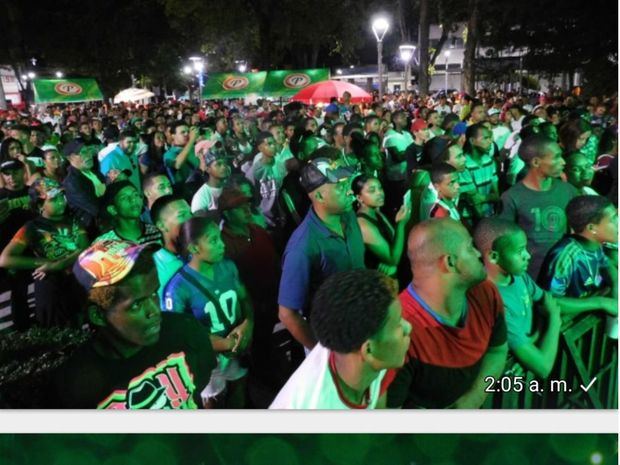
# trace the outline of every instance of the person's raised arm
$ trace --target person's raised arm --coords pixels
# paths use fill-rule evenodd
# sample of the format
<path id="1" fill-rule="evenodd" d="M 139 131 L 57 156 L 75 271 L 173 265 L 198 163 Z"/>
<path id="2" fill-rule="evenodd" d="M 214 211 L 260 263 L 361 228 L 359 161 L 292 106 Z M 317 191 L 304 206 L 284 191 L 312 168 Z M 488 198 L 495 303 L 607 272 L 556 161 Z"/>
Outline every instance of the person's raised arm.
<path id="1" fill-rule="evenodd" d="M 191 127 L 189 134 L 189 140 L 188 142 L 175 158 L 174 163 L 174 169 L 178 170 L 184 165 L 193 149 L 195 143 L 198 137 L 198 127 Z"/>
<path id="2" fill-rule="evenodd" d="M 389 265 L 396 266 L 400 261 L 403 251 L 405 242 L 405 227 L 410 217 L 411 209 L 407 206 L 403 205 L 397 214 L 396 219 L 395 237 L 391 244 L 381 235 L 375 225 L 363 218 L 358 218 L 358 224 L 359 224 L 365 246 L 378 258 L 380 262 Z"/>

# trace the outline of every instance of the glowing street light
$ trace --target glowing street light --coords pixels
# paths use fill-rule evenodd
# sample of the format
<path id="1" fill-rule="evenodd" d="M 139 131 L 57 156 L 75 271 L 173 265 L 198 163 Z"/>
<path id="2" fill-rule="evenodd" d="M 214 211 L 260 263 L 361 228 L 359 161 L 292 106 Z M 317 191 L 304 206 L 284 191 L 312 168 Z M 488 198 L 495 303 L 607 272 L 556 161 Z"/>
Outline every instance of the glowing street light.
<path id="1" fill-rule="evenodd" d="M 55 74 L 56 78 L 58 78 L 59 79 L 64 77 L 64 76 L 63 72 L 59 71 L 56 71 Z"/>
<path id="2" fill-rule="evenodd" d="M 377 41 L 378 67 L 379 89 L 379 99 L 381 103 L 383 99 L 383 81 L 382 58 L 382 53 L 383 39 L 389 28 L 389 24 L 386 18 L 380 17 L 374 20 L 372 24 L 372 29 L 374 34 Z"/>
<path id="3" fill-rule="evenodd" d="M 202 93 L 204 85 L 204 74 L 205 62 L 202 56 L 192 56 L 188 58 L 192 62 L 193 70 L 197 73 L 199 88 L 199 99 L 201 105 L 202 103 Z"/>
<path id="4" fill-rule="evenodd" d="M 34 79 L 36 76 L 37 75 L 33 72 L 29 72 L 28 71 L 27 76 L 30 79 Z"/>
<path id="5" fill-rule="evenodd" d="M 183 67 L 183 73 L 187 75 L 191 74 L 192 72 L 192 67 L 187 65 Z"/>
<path id="6" fill-rule="evenodd" d="M 414 55 L 417 46 L 407 44 L 399 45 L 400 58 L 404 62 L 405 66 L 405 74 L 404 79 L 405 81 L 404 86 L 404 90 L 407 92 L 410 81 L 409 74 L 410 76 L 410 62 Z"/>

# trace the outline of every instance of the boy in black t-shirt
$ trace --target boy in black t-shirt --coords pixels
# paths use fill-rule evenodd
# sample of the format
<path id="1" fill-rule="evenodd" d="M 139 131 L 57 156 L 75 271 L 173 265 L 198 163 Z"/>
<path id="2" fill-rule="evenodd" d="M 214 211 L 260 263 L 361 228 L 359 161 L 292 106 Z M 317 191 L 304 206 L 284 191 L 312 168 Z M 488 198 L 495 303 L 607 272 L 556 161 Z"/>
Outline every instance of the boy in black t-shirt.
<path id="1" fill-rule="evenodd" d="M 54 399 L 51 406 L 69 408 L 127 409 L 194 409 L 202 406 L 200 393 L 208 383 L 215 364 L 215 358 L 207 330 L 191 316 L 161 313 L 157 291 L 159 284 L 152 256 L 154 244 L 138 245 L 127 242 L 106 240 L 96 243 L 81 254 L 73 270 L 79 282 L 88 292 L 88 317 L 95 330 L 94 338 L 75 354 L 57 374 L 54 383 Z"/>
<path id="2" fill-rule="evenodd" d="M 16 232 L 28 221 L 36 216 L 29 208 L 28 187 L 24 183 L 25 166 L 20 160 L 7 160 L 0 165 L 0 175 L 5 187 L 0 188 L 0 252 L 8 244 Z M 11 313 L 15 330 L 27 330 L 30 325 L 29 310 L 27 302 L 27 295 L 28 285 L 32 280 L 29 273 L 21 270 L 8 270 L 0 268 L 0 278 L 2 291 L 8 288 L 11 293 Z"/>

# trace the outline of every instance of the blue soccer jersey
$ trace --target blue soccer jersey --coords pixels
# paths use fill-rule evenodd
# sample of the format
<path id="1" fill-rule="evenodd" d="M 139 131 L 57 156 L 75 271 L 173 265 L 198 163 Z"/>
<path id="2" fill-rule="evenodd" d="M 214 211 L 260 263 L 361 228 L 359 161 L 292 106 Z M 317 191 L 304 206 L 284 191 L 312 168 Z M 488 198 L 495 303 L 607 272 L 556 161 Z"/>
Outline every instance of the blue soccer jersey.
<path id="1" fill-rule="evenodd" d="M 213 279 L 209 279 L 193 269 L 187 264 L 173 276 L 167 285 L 164 292 L 164 310 L 179 313 L 193 314 L 199 321 L 209 328 L 211 334 L 226 337 L 233 328 L 241 322 L 241 311 L 237 291 L 241 285 L 237 268 L 231 260 L 225 259 L 215 265 Z M 202 288 L 206 288 L 218 300 L 220 309 L 211 301 Z"/>

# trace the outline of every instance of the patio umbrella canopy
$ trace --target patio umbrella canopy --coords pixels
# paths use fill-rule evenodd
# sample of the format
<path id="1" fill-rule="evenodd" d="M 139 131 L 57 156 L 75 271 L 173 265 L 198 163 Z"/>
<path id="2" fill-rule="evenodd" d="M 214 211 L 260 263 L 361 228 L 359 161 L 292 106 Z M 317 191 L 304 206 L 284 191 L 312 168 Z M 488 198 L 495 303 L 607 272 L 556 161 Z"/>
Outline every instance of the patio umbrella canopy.
<path id="1" fill-rule="evenodd" d="M 291 98 L 291 101 L 298 101 L 308 104 L 329 103 L 331 98 L 336 97 L 340 99 L 345 92 L 351 93 L 351 103 L 372 102 L 372 96 L 361 88 L 351 83 L 335 80 L 329 80 L 313 84 L 301 90 Z"/>
<path id="2" fill-rule="evenodd" d="M 147 89 L 133 88 L 128 88 L 118 93 L 114 98 L 114 103 L 129 102 L 134 102 L 138 101 L 147 100 L 155 95 Z"/>

